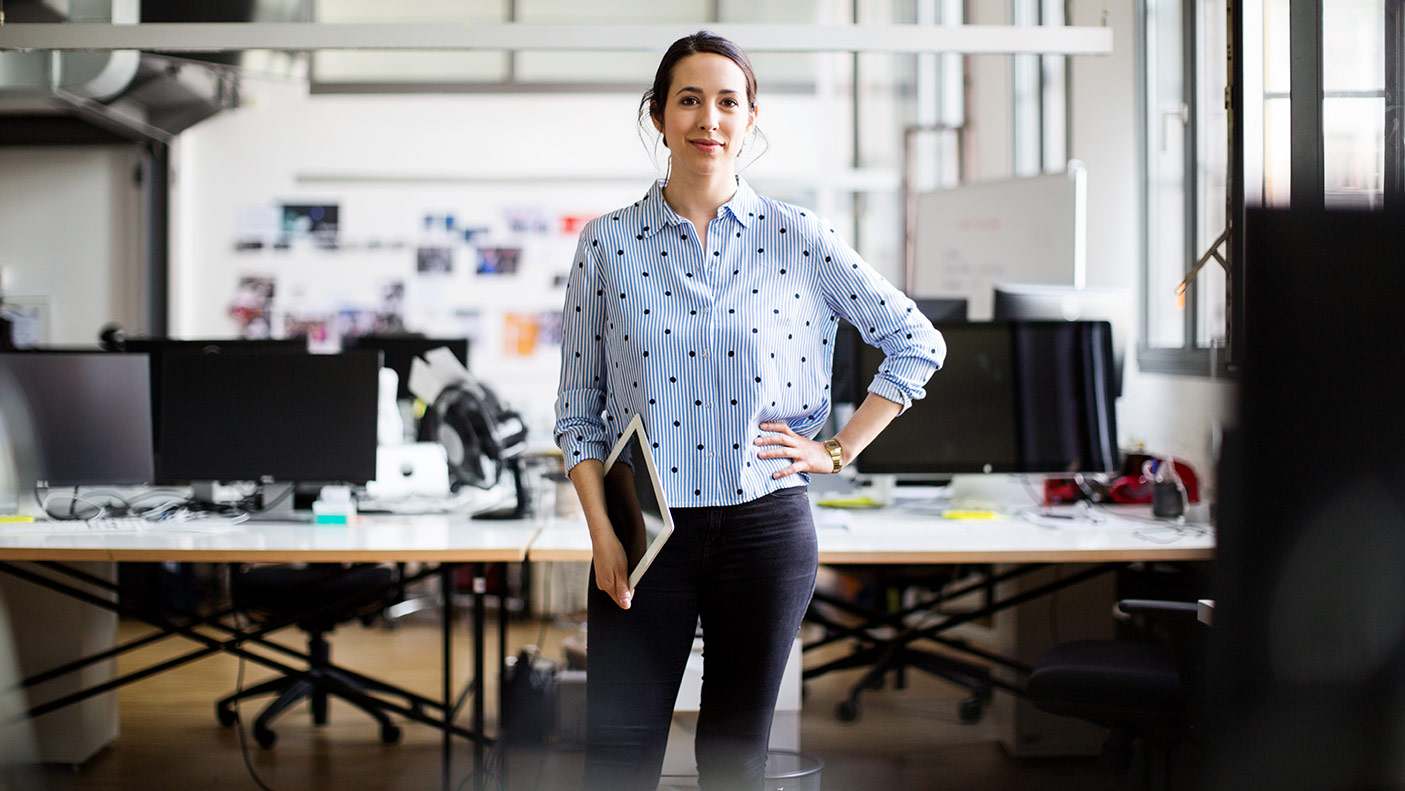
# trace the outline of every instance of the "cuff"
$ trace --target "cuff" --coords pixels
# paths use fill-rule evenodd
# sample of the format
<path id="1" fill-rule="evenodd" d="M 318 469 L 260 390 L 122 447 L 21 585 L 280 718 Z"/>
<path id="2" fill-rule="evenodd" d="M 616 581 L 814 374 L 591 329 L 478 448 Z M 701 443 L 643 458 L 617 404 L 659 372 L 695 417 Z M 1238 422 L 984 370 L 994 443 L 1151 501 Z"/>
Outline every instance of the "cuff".
<path id="1" fill-rule="evenodd" d="M 912 400 L 907 392 L 891 381 L 880 375 L 875 377 L 867 390 L 900 405 L 901 409 L 900 414 L 905 412 L 912 406 Z"/>

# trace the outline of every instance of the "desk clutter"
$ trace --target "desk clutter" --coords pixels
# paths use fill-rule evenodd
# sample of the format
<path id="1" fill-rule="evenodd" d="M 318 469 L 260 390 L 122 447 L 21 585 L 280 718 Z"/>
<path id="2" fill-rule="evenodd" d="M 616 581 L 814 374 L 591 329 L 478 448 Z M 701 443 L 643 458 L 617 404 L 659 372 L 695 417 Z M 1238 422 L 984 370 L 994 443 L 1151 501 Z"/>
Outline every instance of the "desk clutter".
<path id="1" fill-rule="evenodd" d="M 139 530 L 145 522 L 211 525 L 248 519 L 292 519 L 299 510 L 318 524 L 349 524 L 361 510 L 403 513 L 484 512 L 523 516 L 526 496 L 519 459 L 525 448 L 526 430 L 521 418 L 467 371 L 464 339 L 369 338 L 338 354 L 311 354 L 305 341 L 126 339 L 108 332 L 108 350 L 21 350 L 0 354 L 0 433 L 8 459 L 0 487 L 0 512 L 34 519 L 26 530 L 59 529 L 58 522 L 83 523 L 86 529 Z M 419 416 L 407 427 L 398 405 L 416 397 L 424 399 L 402 411 Z"/>

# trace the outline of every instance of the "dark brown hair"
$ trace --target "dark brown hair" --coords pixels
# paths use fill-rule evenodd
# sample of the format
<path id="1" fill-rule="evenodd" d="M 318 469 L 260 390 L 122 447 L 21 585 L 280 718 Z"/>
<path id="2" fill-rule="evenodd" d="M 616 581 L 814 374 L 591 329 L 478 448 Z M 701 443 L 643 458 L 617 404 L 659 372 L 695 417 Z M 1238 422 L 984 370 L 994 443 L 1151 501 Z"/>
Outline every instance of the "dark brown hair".
<path id="1" fill-rule="evenodd" d="M 754 109 L 756 105 L 757 86 L 753 69 L 747 55 L 739 46 L 727 39 L 704 30 L 679 39 L 672 44 L 661 59 L 652 85 L 642 96 L 639 113 L 641 123 L 646 115 L 662 123 L 663 109 L 671 83 L 674 69 L 678 62 L 690 55 L 701 53 L 717 54 L 728 58 L 740 68 L 746 79 L 747 87 L 748 109 Z"/>

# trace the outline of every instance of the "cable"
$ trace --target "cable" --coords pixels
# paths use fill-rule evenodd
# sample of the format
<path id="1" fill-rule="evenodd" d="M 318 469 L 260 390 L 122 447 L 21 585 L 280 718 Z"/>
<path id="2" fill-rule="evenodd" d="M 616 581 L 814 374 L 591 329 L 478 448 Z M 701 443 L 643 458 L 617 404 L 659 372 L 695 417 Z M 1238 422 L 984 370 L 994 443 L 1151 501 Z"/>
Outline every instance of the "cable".
<path id="1" fill-rule="evenodd" d="M 243 761 L 247 771 L 257 786 L 263 791 L 273 791 L 259 776 L 251 761 L 245 732 L 240 711 L 240 696 L 243 691 L 243 683 L 246 659 L 241 653 L 238 660 L 235 695 L 233 700 L 234 706 L 235 727 L 238 734 Z M 236 626 L 241 630 L 247 627 L 240 614 L 236 612 L 235 617 Z"/>
<path id="2" fill-rule="evenodd" d="M 88 500 L 77 495 L 78 487 L 74 487 L 74 495 L 69 495 L 54 493 L 41 496 L 36 485 L 35 490 L 35 497 L 44 513 L 51 519 L 68 521 L 101 518 L 107 514 L 107 508 L 101 503 Z M 66 513 L 55 513 L 50 504 L 55 500 L 65 498 L 70 502 Z M 80 503 L 95 509 L 95 513 L 84 516 L 75 510 Z"/>

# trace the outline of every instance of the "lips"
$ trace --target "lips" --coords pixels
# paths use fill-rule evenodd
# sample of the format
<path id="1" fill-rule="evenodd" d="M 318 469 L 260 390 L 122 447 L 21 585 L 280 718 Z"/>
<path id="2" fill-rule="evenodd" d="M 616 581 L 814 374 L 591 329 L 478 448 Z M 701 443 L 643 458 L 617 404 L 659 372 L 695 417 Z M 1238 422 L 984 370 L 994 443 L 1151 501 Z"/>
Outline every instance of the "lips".
<path id="1" fill-rule="evenodd" d="M 701 138 L 695 139 L 689 141 L 692 145 L 704 151 L 713 151 L 720 150 L 724 145 L 719 141 L 707 138 Z"/>

